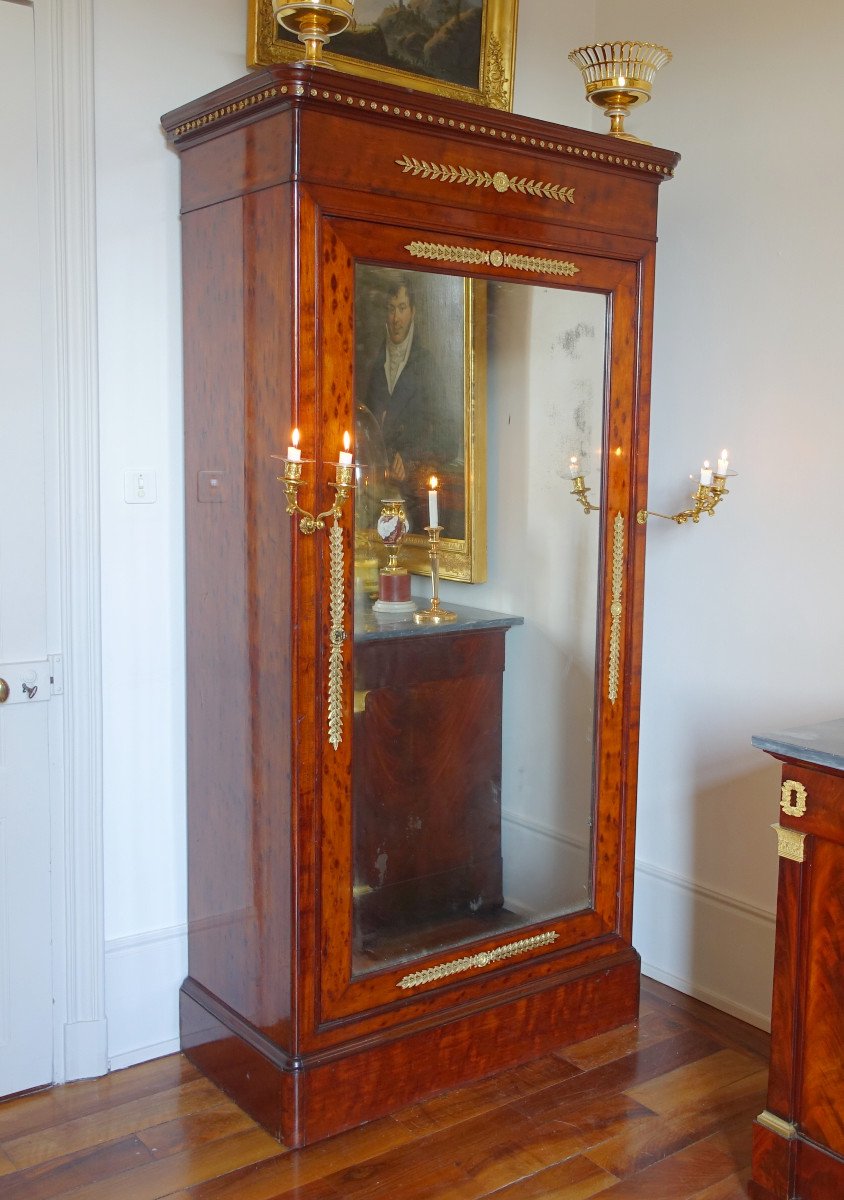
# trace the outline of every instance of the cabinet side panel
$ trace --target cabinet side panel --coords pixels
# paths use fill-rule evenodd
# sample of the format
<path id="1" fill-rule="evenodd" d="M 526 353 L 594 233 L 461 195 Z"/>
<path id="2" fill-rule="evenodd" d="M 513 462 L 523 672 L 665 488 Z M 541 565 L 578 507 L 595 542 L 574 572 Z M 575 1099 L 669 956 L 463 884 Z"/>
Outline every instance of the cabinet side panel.
<path id="1" fill-rule="evenodd" d="M 812 868 L 807 956 L 807 980 L 799 1116 L 801 1130 L 811 1138 L 844 1157 L 844 1028 L 842 1024 L 842 997 L 844 993 L 844 850 L 837 844 L 815 838 Z"/>
<path id="2" fill-rule="evenodd" d="M 268 555 L 280 550 L 266 542 L 266 489 L 275 481 L 272 462 L 256 467 L 255 398 L 246 389 L 248 283 L 244 276 L 253 234 L 239 198 L 183 217 L 185 362 L 189 888 L 189 974 L 248 1021 L 281 1034 L 290 1011 L 288 964 L 281 961 L 289 944 L 289 683 L 280 683 L 286 646 L 270 645 L 265 667 L 260 647 L 287 626 L 289 600 L 288 554 L 277 553 L 286 565 L 272 581 L 271 595 L 261 593 Z M 268 826 L 283 825 L 283 840 L 269 853 Z M 274 629 L 266 628 L 265 605 L 275 606 Z M 268 726 L 275 732 L 271 742 L 264 734 Z"/>

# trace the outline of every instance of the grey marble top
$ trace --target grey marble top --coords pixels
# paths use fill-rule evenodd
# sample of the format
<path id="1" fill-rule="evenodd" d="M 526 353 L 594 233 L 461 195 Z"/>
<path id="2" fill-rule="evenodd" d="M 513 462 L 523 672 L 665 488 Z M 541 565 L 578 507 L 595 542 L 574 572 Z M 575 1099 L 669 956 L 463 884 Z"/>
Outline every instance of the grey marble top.
<path id="1" fill-rule="evenodd" d="M 767 751 L 810 764 L 825 766 L 838 770 L 844 770 L 844 718 L 786 730 L 752 736 L 752 745 Z"/>
<path id="2" fill-rule="evenodd" d="M 355 629 L 354 636 L 356 642 L 393 638 L 421 637 L 449 633 L 508 627 L 525 623 L 522 616 L 506 614 L 441 601 L 440 608 L 456 613 L 457 621 L 437 625 L 431 624 L 416 625 L 412 612 L 395 617 L 379 616 L 370 609 L 362 610 L 357 607 L 354 617 Z M 418 610 L 423 610 L 429 606 L 430 601 L 417 599 Z"/>

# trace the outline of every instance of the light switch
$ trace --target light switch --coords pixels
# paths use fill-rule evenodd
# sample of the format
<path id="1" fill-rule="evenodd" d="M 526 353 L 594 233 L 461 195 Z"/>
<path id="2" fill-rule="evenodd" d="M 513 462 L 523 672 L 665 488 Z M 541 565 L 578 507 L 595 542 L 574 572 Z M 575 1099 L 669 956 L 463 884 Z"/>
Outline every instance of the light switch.
<path id="1" fill-rule="evenodd" d="M 125 502 L 131 504 L 142 504 L 155 503 L 157 499 L 157 488 L 156 473 L 152 471 L 125 471 L 124 476 L 124 494 Z"/>

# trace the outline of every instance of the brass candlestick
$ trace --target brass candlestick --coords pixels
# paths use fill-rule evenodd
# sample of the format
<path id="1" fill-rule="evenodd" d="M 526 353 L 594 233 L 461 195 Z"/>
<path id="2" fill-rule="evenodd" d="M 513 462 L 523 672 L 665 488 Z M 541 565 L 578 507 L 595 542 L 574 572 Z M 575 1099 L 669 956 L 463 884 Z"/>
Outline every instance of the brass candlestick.
<path id="1" fill-rule="evenodd" d="M 326 65 L 321 59 L 323 45 L 332 37 L 345 31 L 354 22 L 354 0 L 297 0 L 293 3 L 282 0 L 273 0 L 273 10 L 278 23 L 285 29 L 295 34 L 305 46 L 305 65 Z"/>
<path id="2" fill-rule="evenodd" d="M 418 624 L 437 624 L 454 622 L 458 619 L 455 613 L 440 608 L 439 595 L 439 542 L 441 533 L 444 527 L 438 525 L 425 527 L 429 537 L 429 556 L 431 563 L 432 597 L 430 606 L 427 610 L 417 611 L 414 615 L 414 622 Z"/>
<path id="3" fill-rule="evenodd" d="M 672 53 L 666 48 L 649 42 L 617 41 L 582 47 L 571 51 L 568 59 L 580 68 L 584 81 L 587 99 L 603 109 L 611 122 L 610 135 L 622 139 L 649 144 L 624 130 L 624 120 L 631 107 L 649 101 L 654 79 L 659 68 L 672 60 Z"/>

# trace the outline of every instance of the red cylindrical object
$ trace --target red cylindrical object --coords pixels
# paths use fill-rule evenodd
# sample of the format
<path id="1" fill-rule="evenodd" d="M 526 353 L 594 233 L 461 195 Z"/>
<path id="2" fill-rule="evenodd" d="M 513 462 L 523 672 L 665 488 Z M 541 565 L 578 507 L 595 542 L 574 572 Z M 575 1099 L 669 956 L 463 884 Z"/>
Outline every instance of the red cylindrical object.
<path id="1" fill-rule="evenodd" d="M 385 572 L 380 573 L 379 582 L 379 599 L 388 602 L 402 602 L 409 601 L 411 597 L 410 575 L 406 572 L 396 573 Z"/>

